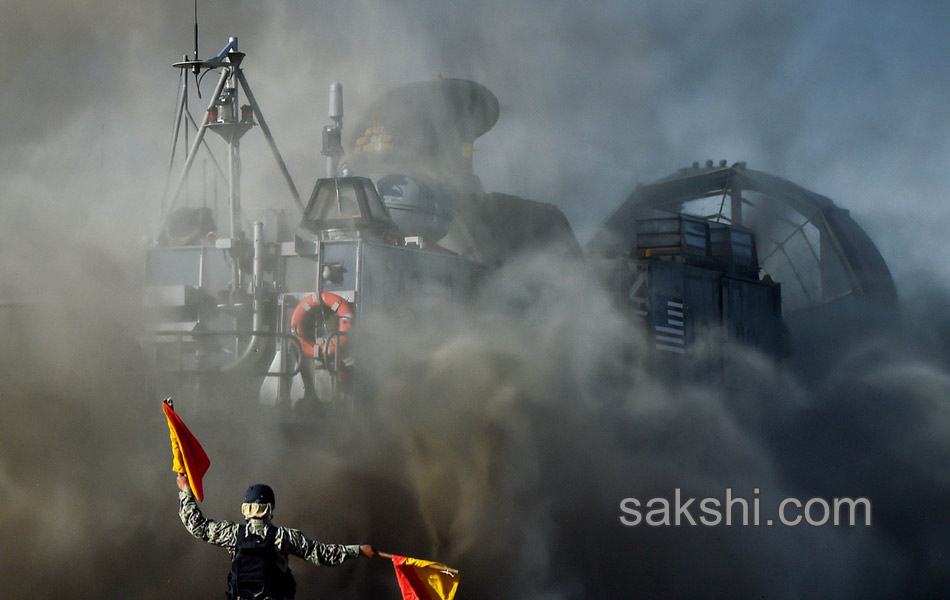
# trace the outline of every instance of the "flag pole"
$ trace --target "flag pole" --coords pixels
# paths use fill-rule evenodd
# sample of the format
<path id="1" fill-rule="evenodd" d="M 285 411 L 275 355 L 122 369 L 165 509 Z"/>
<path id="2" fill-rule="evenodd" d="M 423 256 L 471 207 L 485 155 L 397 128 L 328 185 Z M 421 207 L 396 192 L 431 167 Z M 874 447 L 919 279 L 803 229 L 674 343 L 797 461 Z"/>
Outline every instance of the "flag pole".
<path id="1" fill-rule="evenodd" d="M 436 569 L 440 571 L 448 572 L 454 576 L 459 574 L 459 571 L 444 565 L 438 564 L 433 564 L 431 565 L 426 565 L 427 567 Z M 389 559 L 393 559 L 393 554 L 385 552 L 377 551 L 376 555 L 383 558 Z"/>

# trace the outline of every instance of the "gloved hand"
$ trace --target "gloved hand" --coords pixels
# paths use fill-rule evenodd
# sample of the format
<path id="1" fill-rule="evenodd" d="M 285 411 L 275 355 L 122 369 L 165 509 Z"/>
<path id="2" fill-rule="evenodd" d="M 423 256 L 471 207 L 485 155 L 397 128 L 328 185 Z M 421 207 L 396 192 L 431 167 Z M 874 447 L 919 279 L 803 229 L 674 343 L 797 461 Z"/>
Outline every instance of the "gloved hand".
<path id="1" fill-rule="evenodd" d="M 364 556 L 371 558 L 375 556 L 376 552 L 372 545 L 368 544 L 359 545 L 360 553 Z"/>

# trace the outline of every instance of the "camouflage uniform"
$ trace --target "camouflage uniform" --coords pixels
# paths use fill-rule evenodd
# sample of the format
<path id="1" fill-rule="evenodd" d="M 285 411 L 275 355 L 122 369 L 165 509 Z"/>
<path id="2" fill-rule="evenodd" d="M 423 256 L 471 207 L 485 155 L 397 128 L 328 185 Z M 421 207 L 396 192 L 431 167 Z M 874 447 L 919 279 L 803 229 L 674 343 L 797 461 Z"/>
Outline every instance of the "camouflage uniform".
<path id="1" fill-rule="evenodd" d="M 340 564 L 349 558 L 357 558 L 360 554 L 359 545 L 325 544 L 309 539 L 299 530 L 273 525 L 267 521 L 258 519 L 248 519 L 247 524 L 248 533 L 264 537 L 270 527 L 277 527 L 275 546 L 277 550 L 279 567 L 286 571 L 288 567 L 288 556 L 292 554 L 320 566 L 334 566 Z M 236 551 L 237 537 L 239 524 L 228 521 L 217 521 L 204 517 L 195 499 L 190 491 L 179 491 L 179 516 L 186 529 L 197 539 L 226 548 L 233 559 Z"/>

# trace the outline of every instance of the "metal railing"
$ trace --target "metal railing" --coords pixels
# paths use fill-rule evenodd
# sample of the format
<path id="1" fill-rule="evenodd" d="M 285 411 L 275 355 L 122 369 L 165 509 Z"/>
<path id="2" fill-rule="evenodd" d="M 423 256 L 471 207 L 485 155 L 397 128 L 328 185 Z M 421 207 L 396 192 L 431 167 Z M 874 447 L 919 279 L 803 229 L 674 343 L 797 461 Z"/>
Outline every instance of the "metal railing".
<path id="1" fill-rule="evenodd" d="M 184 374 L 189 373 L 224 372 L 234 371 L 243 361 L 239 359 L 228 365 L 204 368 L 186 368 L 184 359 L 186 354 L 185 349 L 185 338 L 193 338 L 196 342 L 199 338 L 246 337 L 266 337 L 282 339 L 290 341 L 296 364 L 292 370 L 270 371 L 263 373 L 255 373 L 255 375 L 269 377 L 293 377 L 300 372 L 303 354 L 300 342 L 294 334 L 290 333 L 263 331 L 239 331 L 235 330 L 225 331 L 192 331 L 158 330 L 147 332 L 146 337 L 164 337 L 175 338 L 178 368 L 161 370 L 163 372 Z"/>

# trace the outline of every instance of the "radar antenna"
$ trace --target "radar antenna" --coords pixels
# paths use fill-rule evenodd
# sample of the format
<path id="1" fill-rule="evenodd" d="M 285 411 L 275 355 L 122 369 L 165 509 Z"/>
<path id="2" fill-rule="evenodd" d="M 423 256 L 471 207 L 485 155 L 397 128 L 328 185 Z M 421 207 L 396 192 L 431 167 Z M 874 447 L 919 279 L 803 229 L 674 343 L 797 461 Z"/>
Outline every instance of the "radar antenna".
<path id="1" fill-rule="evenodd" d="M 228 183 L 231 230 L 231 237 L 241 235 L 240 180 L 240 138 L 255 125 L 259 125 L 269 145 L 275 160 L 287 184 L 292 197 L 301 214 L 304 209 L 301 199 L 253 93 L 241 68 L 244 53 L 238 51 L 238 37 L 231 37 L 227 45 L 213 58 L 206 60 L 197 57 L 197 19 L 195 29 L 195 59 L 185 58 L 172 66 L 181 69 L 181 86 L 175 120 L 175 127 L 168 165 L 168 177 L 163 195 L 162 222 L 171 213 L 182 194 L 185 182 L 199 150 L 205 147 L 218 174 Z M 197 75 L 202 71 L 221 70 L 221 75 L 199 125 L 192 116 L 187 105 L 188 87 L 185 75 L 186 69 L 196 73 L 196 88 L 200 79 Z M 184 124 L 187 133 L 188 123 L 197 132 L 184 161 L 184 165 L 171 194 L 167 194 L 170 177 L 174 163 L 177 143 L 185 115 L 189 122 Z M 205 133 L 210 129 L 221 135 L 228 145 L 228 157 L 226 171 L 215 159 L 205 139 Z M 248 104 L 240 106 L 238 101 L 240 89 L 245 93 Z"/>

